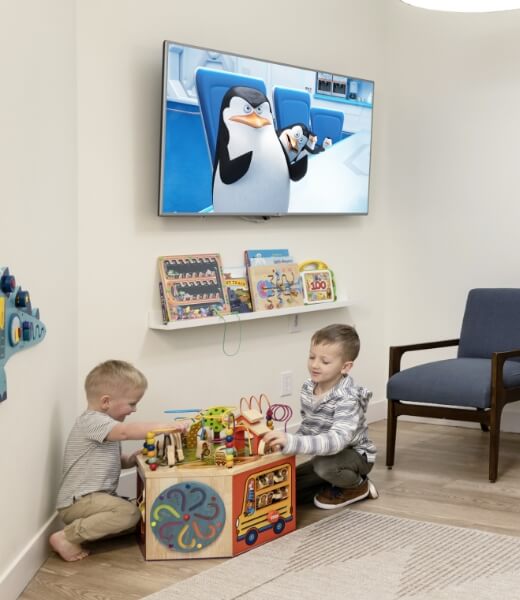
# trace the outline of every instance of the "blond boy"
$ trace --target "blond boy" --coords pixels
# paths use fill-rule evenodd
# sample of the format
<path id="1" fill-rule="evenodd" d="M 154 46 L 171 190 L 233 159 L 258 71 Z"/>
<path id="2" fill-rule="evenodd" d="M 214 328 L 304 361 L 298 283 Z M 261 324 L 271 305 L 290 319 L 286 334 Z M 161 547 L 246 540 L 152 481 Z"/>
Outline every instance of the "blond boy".
<path id="1" fill-rule="evenodd" d="M 121 454 L 121 441 L 144 439 L 148 431 L 159 429 L 183 430 L 187 422 L 169 423 L 137 422 L 125 423 L 126 416 L 133 414 L 147 387 L 147 380 L 141 372 L 129 363 L 117 360 L 110 360 L 96 366 L 87 376 L 85 383 L 87 409 L 77 419 L 70 433 L 65 447 L 62 479 L 58 494 L 56 507 L 65 527 L 51 536 L 49 541 L 52 548 L 66 561 L 77 561 L 88 555 L 88 551 L 81 547 L 83 543 L 131 531 L 140 520 L 140 513 L 135 504 L 116 495 L 121 470 L 135 466 L 139 450 L 129 455 Z"/>

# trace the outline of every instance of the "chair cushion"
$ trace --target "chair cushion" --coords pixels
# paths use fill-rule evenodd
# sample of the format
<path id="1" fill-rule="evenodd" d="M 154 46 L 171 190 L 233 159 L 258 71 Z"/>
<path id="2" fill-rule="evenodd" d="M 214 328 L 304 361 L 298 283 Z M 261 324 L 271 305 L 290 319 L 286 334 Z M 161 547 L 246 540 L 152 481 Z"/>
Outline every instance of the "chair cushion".
<path id="1" fill-rule="evenodd" d="M 387 399 L 465 407 L 484 408 L 490 408 L 491 372 L 491 360 L 479 358 L 453 358 L 424 364 L 406 369 L 392 376 L 389 380 L 387 386 Z M 504 386 L 509 387 L 520 386 L 520 363 L 513 361 L 507 361 L 504 365 Z"/>
<path id="2" fill-rule="evenodd" d="M 512 288 L 477 288 L 469 291 L 463 320 L 458 351 L 458 358 L 491 358 L 493 352 L 520 349 L 520 289 Z"/>

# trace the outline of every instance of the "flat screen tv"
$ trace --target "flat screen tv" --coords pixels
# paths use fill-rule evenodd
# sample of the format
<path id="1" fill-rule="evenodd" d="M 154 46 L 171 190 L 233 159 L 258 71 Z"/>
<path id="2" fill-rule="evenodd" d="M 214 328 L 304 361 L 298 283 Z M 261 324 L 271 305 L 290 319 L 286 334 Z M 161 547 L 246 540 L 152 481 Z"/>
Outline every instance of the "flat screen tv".
<path id="1" fill-rule="evenodd" d="M 163 216 L 191 215 L 210 216 L 229 215 L 252 216 L 368 214 L 368 203 L 374 82 L 365 79 L 288 65 L 170 41 L 164 41 L 159 213 Z"/>

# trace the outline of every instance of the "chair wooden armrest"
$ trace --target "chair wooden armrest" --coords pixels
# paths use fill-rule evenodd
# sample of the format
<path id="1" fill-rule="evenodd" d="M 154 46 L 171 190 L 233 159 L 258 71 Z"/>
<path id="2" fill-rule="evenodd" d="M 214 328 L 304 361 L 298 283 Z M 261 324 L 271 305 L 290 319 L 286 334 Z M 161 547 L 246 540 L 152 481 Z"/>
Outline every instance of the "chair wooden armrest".
<path id="1" fill-rule="evenodd" d="M 429 342 L 390 347 L 389 362 L 389 377 L 400 371 L 401 365 L 401 359 L 404 354 L 409 351 L 413 351 L 431 349 L 453 346 L 457 346 L 459 343 L 459 338 L 432 342 Z"/>
<path id="2" fill-rule="evenodd" d="M 504 403 L 518 399 L 518 395 L 520 391 L 520 385 L 513 388 L 505 388 L 503 382 L 503 368 L 504 364 L 508 359 L 520 357 L 520 349 L 514 349 L 514 350 L 499 352 L 494 352 L 492 356 L 492 387 L 496 389 L 502 396 Z M 508 396 L 514 396 L 510 400 Z"/>

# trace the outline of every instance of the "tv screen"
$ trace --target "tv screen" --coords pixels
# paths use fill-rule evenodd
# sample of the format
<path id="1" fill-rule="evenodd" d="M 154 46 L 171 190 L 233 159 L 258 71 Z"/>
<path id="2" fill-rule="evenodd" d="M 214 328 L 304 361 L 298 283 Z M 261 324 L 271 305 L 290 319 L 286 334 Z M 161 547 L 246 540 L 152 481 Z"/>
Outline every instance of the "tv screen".
<path id="1" fill-rule="evenodd" d="M 189 215 L 219 215 L 262 216 L 337 214 L 364 214 L 368 212 L 369 180 L 374 82 L 364 79 L 322 71 L 317 71 L 170 41 L 164 41 L 159 213 L 164 216 Z"/>

